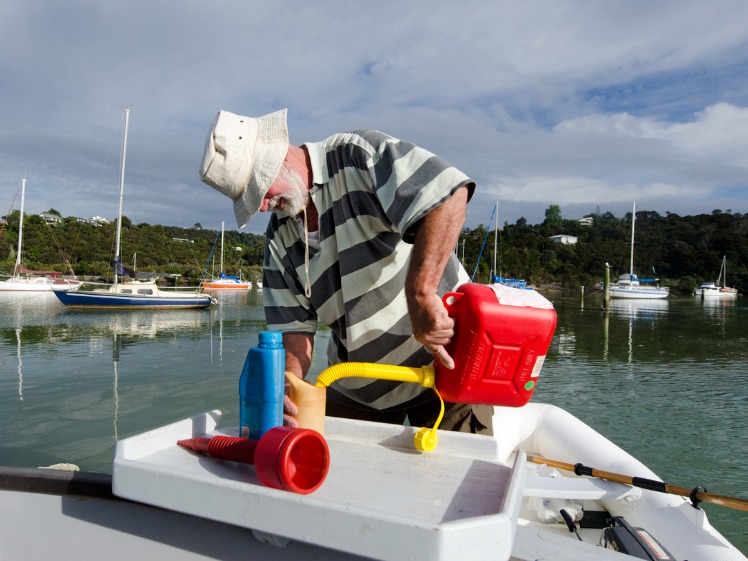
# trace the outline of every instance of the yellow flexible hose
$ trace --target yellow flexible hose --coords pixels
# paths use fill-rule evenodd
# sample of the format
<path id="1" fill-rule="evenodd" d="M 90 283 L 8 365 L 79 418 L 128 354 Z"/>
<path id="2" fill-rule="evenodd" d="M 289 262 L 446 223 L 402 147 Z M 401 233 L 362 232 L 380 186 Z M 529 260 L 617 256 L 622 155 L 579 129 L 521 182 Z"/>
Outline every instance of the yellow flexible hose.
<path id="1" fill-rule="evenodd" d="M 443 417 L 445 409 L 443 400 L 435 387 L 435 372 L 432 366 L 415 367 L 399 366 L 359 362 L 350 362 L 332 365 L 320 373 L 315 384 L 316 387 L 325 388 L 339 379 L 350 377 L 356 377 L 416 383 L 428 388 L 433 388 L 440 401 L 441 406 L 440 413 L 432 429 L 424 428 L 419 429 L 414 438 L 414 445 L 419 451 L 430 452 L 436 448 L 438 439 L 436 431 Z"/>
<path id="2" fill-rule="evenodd" d="M 414 367 L 358 362 L 349 362 L 332 365 L 320 373 L 315 384 L 318 387 L 327 387 L 332 383 L 342 378 L 355 377 L 417 383 L 428 388 L 434 387 L 435 379 L 435 374 L 432 366 Z"/>

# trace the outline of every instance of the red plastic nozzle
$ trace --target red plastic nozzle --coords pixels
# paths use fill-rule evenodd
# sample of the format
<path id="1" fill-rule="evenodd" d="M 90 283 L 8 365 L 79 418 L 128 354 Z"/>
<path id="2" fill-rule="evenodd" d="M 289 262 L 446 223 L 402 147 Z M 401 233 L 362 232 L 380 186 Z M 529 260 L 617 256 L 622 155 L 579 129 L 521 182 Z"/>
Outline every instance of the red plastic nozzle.
<path id="1" fill-rule="evenodd" d="M 263 485 L 273 488 L 286 490 L 301 494 L 311 493 L 323 483 L 329 468 L 329 450 L 325 439 L 314 430 L 279 426 L 269 430 L 258 440 L 250 440 L 245 438 L 220 436 L 210 438 L 202 437 L 177 441 L 179 445 L 197 452 L 207 454 L 213 458 L 253 464 L 258 477 Z"/>
<path id="2" fill-rule="evenodd" d="M 208 449 L 211 438 L 205 437 L 198 437 L 190 439 L 183 440 L 179 440 L 177 444 L 193 451 L 205 454 L 208 454 Z"/>

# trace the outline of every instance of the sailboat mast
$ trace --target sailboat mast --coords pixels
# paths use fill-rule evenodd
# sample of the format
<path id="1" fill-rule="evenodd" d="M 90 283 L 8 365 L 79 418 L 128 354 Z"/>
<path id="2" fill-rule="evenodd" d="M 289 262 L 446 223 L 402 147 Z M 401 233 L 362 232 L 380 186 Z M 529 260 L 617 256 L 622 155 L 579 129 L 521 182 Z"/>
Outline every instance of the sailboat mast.
<path id="1" fill-rule="evenodd" d="M 721 287 L 727 287 L 726 274 L 726 256 L 723 256 L 723 260 L 717 282 L 717 285 Z"/>
<path id="2" fill-rule="evenodd" d="M 496 216 L 495 223 L 494 252 L 493 267 L 493 271 L 494 279 L 490 279 L 492 283 L 496 281 L 495 277 L 498 276 L 497 269 L 497 245 L 499 222 L 499 205 L 498 201 L 496 202 L 495 213 Z"/>
<path id="3" fill-rule="evenodd" d="M 120 182 L 120 186 L 118 207 L 117 228 L 116 233 L 115 256 L 114 286 L 118 284 L 118 273 L 117 268 L 120 264 L 121 260 L 120 249 L 121 251 L 121 228 L 125 171 L 127 142 L 130 107 L 125 107 L 125 121 L 121 159 Z"/>
<path id="4" fill-rule="evenodd" d="M 221 249 L 220 268 L 219 275 L 224 272 L 224 223 L 222 220 L 221 241 Z"/>
<path id="5" fill-rule="evenodd" d="M 634 271 L 634 236 L 635 225 L 636 215 L 635 217 L 636 209 L 636 205 L 634 200 L 633 205 L 632 215 L 631 236 L 631 240 L 630 263 L 630 279 L 633 279 Z"/>
<path id="6" fill-rule="evenodd" d="M 22 177 L 21 196 L 21 201 L 19 221 L 18 248 L 14 272 L 13 276 L 16 277 L 19 273 L 22 255 L 22 244 L 23 228 L 24 214 L 25 192 L 26 179 Z"/>

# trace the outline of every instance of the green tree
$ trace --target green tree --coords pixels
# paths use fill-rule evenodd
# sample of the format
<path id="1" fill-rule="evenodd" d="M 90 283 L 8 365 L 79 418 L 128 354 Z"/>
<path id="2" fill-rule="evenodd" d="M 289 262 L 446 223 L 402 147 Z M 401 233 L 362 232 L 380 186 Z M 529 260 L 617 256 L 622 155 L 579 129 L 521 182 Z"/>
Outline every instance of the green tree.
<path id="1" fill-rule="evenodd" d="M 545 220 L 546 224 L 557 225 L 562 222 L 562 218 L 561 209 L 559 205 L 553 204 L 546 209 L 545 214 Z"/>

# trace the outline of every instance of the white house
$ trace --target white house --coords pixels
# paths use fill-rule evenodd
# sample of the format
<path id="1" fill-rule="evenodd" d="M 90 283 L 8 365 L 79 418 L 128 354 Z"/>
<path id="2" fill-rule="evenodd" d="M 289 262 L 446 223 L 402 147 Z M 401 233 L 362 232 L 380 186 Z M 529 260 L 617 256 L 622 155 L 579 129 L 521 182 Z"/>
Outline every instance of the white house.
<path id="1" fill-rule="evenodd" d="M 46 223 L 51 224 L 56 224 L 62 222 L 62 218 L 61 217 L 54 214 L 44 213 L 43 213 L 39 215 Z"/>
<path id="2" fill-rule="evenodd" d="M 96 226 L 100 226 L 104 224 L 108 224 L 111 222 L 107 219 L 99 216 L 93 216 L 87 220 L 88 223 Z"/>
<path id="3" fill-rule="evenodd" d="M 573 245 L 577 243 L 577 237 L 569 235 L 562 234 L 560 235 L 556 235 L 549 237 L 553 242 L 558 243 L 569 245 Z"/>
<path id="4" fill-rule="evenodd" d="M 592 216 L 588 216 L 582 218 L 578 220 L 578 224 L 581 226 L 592 226 L 594 223 L 594 219 Z"/>

